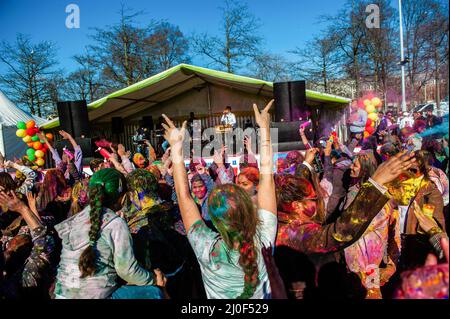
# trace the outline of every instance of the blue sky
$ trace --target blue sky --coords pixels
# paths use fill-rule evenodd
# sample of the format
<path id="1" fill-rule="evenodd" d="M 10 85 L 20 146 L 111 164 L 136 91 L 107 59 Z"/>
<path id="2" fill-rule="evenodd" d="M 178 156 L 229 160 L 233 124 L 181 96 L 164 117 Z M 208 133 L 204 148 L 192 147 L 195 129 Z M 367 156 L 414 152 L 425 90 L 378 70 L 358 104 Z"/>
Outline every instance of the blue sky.
<path id="1" fill-rule="evenodd" d="M 88 36 L 92 32 L 91 27 L 102 27 L 117 22 L 119 17 L 117 13 L 122 3 L 136 10 L 143 10 L 147 13 L 137 20 L 144 25 L 152 19 L 165 19 L 169 22 L 178 25 L 183 32 L 188 35 L 195 31 L 214 33 L 219 32 L 220 14 L 219 7 L 223 1 L 217 0 L 165 0 L 57 0 L 0 0 L 0 20 L 1 40 L 14 41 L 17 33 L 22 33 L 30 35 L 34 41 L 50 40 L 57 44 L 59 65 L 67 71 L 73 70 L 77 64 L 70 58 L 75 54 L 81 53 L 84 46 L 90 43 Z M 289 57 L 288 51 L 303 45 L 324 27 L 318 23 L 318 17 L 327 14 L 335 14 L 344 4 L 346 0 L 247 0 L 250 10 L 262 22 L 261 34 L 264 38 L 266 47 L 273 53 L 281 54 Z M 77 4 L 80 9 L 81 24 L 79 29 L 66 29 L 65 22 L 67 15 L 64 8 L 71 3 Z M 4 66 L 0 65 L 0 71 L 4 70 Z"/>

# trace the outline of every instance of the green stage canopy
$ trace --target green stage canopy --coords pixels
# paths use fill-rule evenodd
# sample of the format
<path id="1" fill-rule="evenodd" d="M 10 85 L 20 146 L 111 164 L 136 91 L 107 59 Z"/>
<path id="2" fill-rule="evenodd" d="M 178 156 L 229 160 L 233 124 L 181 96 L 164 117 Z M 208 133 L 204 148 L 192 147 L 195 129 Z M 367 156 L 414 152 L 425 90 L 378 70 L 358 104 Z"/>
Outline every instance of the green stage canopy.
<path id="1" fill-rule="evenodd" d="M 89 104 L 88 107 L 89 121 L 97 121 L 106 116 L 116 116 L 127 117 L 180 94 L 200 86 L 207 82 L 214 84 L 231 87 L 235 89 L 257 95 L 261 94 L 269 96 L 273 96 L 273 83 L 248 77 L 241 76 L 186 64 L 180 64 L 165 71 L 130 86 L 117 91 Z M 343 97 L 318 92 L 310 90 L 306 90 L 306 97 L 308 105 L 321 105 L 332 106 L 347 105 L 351 100 Z M 44 129 L 51 129 L 59 126 L 59 120 L 56 118 L 46 123 L 41 127 Z M 190 110 L 186 110 L 187 115 Z"/>

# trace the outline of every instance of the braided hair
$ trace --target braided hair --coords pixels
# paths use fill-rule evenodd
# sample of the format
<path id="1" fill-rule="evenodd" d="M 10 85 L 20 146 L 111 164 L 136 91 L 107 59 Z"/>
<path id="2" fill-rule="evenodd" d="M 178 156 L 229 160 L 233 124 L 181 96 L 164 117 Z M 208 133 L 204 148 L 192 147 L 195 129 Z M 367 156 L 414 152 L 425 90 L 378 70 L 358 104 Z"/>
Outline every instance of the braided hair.
<path id="1" fill-rule="evenodd" d="M 240 256 L 238 261 L 244 273 L 244 291 L 236 298 L 241 299 L 247 299 L 253 296 L 259 281 L 259 274 L 257 258 L 258 251 L 255 245 L 254 239 L 259 221 L 256 211 L 248 194 L 239 186 L 232 184 L 225 184 L 216 187 L 209 197 L 208 202 L 209 214 L 214 225 L 219 232 L 226 245 L 230 249 L 237 249 Z"/>
<path id="2" fill-rule="evenodd" d="M 89 245 L 82 253 L 79 260 L 79 268 L 81 272 L 81 278 L 94 275 L 96 272 L 96 263 L 97 255 L 96 244 L 100 234 L 102 215 L 105 208 L 112 208 L 124 191 L 125 184 L 123 175 L 115 169 L 111 168 L 107 168 L 98 171 L 93 174 L 89 182 L 90 225 L 89 238 Z"/>

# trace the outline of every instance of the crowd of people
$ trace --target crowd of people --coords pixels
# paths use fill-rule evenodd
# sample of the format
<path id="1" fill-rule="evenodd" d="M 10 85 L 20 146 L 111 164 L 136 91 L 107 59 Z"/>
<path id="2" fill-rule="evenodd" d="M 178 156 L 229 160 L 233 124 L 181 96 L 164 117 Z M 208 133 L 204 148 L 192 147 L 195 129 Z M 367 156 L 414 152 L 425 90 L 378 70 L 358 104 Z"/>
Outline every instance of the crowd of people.
<path id="1" fill-rule="evenodd" d="M 227 162 L 225 148 L 215 153 L 213 165 L 208 166 L 203 159 L 194 157 L 186 168 L 183 144 L 185 136 L 186 122 L 179 129 L 165 114 L 164 136 L 169 146 L 159 159 L 154 151 L 132 154 L 120 144 L 106 143 L 110 155 L 107 160 L 95 159 L 90 162 L 91 176 L 83 173 L 81 148 L 68 132 L 60 131 L 61 137 L 69 141 L 74 155 L 61 154 L 41 135 L 51 152 L 56 166 L 43 172 L 32 167 L 23 159 L 14 162 L 0 157 L 0 299 L 98 299 L 247 299 L 251 298 L 268 299 L 448 298 L 448 135 L 426 131 L 441 123 L 418 118 L 412 123 L 398 126 L 390 113 L 385 114 L 373 136 L 363 137 L 364 113 L 358 111 L 358 122 L 350 126 L 351 138 L 346 144 L 335 135 L 323 137 L 314 143 L 308 139 L 304 126 L 299 128 L 300 137 L 306 148 L 305 152 L 293 151 L 274 162 L 270 129 L 270 103 L 261 111 L 254 105 L 255 120 L 260 130 L 258 156 L 252 152 L 250 139 L 245 140 L 246 149 L 240 160 L 238 175 Z"/>

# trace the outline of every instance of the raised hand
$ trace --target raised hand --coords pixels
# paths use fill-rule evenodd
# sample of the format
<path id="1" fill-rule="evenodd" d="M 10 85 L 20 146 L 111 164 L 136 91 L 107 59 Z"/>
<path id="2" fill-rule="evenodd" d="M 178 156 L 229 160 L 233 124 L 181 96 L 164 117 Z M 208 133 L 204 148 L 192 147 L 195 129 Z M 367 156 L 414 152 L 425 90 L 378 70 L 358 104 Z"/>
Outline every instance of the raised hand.
<path id="1" fill-rule="evenodd" d="M 253 104 L 253 107 L 255 115 L 256 122 L 259 126 L 261 128 L 269 128 L 270 126 L 270 116 L 269 111 L 274 102 L 273 98 L 260 113 L 257 104 Z"/>
<path id="2" fill-rule="evenodd" d="M 181 145 L 184 140 L 187 121 L 184 121 L 182 125 L 181 129 L 176 128 L 176 127 L 172 121 L 164 114 L 162 115 L 165 120 L 167 124 L 163 123 L 162 124 L 162 125 L 165 130 L 164 138 L 165 138 L 172 148 L 175 146 L 181 146 Z"/>
<path id="3" fill-rule="evenodd" d="M 71 135 L 65 131 L 64 130 L 60 130 L 59 133 L 63 138 L 64 139 L 70 139 Z"/>
<path id="4" fill-rule="evenodd" d="M 312 164 L 314 161 L 316 153 L 320 152 L 318 148 L 310 148 L 306 150 L 305 158 L 305 162 Z"/>
<path id="5" fill-rule="evenodd" d="M 408 170 L 415 162 L 414 153 L 408 154 L 404 151 L 397 154 L 379 166 L 371 178 L 380 185 L 384 185 L 391 182 L 397 178 L 401 174 Z"/>
<path id="6" fill-rule="evenodd" d="M 126 151 L 124 146 L 122 144 L 118 144 L 117 149 L 117 154 L 122 157 L 126 155 Z"/>
<path id="7" fill-rule="evenodd" d="M 173 163 L 177 164 L 183 162 L 183 143 L 185 136 L 187 121 L 184 121 L 180 129 L 176 128 L 173 122 L 164 114 L 162 115 L 165 120 L 167 124 L 163 123 L 161 124 L 165 130 L 164 137 L 170 145 L 172 150 L 171 154 Z"/>
<path id="8" fill-rule="evenodd" d="M 36 206 L 36 194 L 35 196 L 32 192 L 28 191 L 26 194 L 28 202 L 28 204 L 30 208 L 33 212 L 36 211 L 37 211 Z"/>
<path id="9" fill-rule="evenodd" d="M 428 216 L 424 214 L 419 204 L 415 201 L 414 202 L 414 213 L 417 218 L 418 221 L 420 226 L 424 231 L 428 233 L 428 231 L 435 227 L 439 227 L 437 223 L 433 218 Z"/>
<path id="10" fill-rule="evenodd" d="M 9 209 L 8 210 L 20 213 L 24 210 L 23 209 L 27 207 L 25 203 L 24 203 L 17 197 L 13 191 L 8 192 L 10 193 L 0 192 L 0 205 L 5 206 Z"/>

